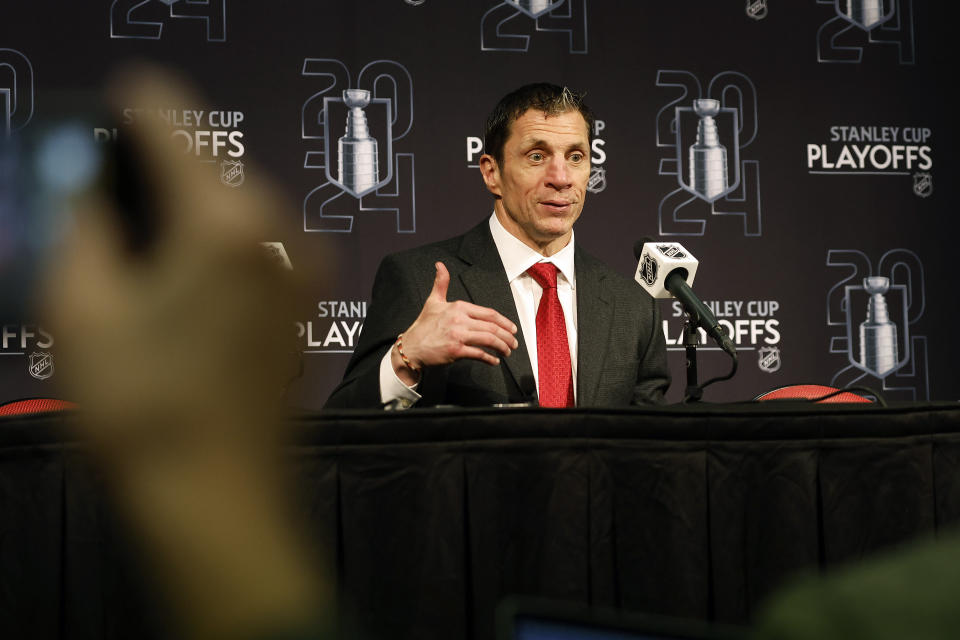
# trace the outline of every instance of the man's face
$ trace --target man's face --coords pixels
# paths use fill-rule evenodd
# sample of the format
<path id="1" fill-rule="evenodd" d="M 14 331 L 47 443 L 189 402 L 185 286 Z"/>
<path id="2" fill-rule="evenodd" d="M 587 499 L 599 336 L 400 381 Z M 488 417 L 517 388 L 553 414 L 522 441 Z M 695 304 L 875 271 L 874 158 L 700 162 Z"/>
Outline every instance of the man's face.
<path id="1" fill-rule="evenodd" d="M 479 163 L 488 189 L 500 198 L 495 202 L 495 210 L 499 220 L 508 231 L 526 244 L 547 255 L 555 253 L 569 242 L 572 227 L 582 211 L 590 169 L 588 128 L 583 116 L 576 110 L 550 116 L 531 108 L 513 122 L 503 150 L 503 162 L 499 165 L 491 155 L 484 155 Z"/>

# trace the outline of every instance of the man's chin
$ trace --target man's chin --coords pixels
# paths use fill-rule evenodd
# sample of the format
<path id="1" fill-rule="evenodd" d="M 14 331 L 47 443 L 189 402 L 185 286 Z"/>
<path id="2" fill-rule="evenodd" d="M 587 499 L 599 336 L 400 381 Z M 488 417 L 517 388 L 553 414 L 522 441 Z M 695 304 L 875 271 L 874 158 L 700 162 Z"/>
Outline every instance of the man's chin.
<path id="1" fill-rule="evenodd" d="M 575 220 L 568 217 L 558 217 L 545 220 L 541 220 L 541 224 L 537 226 L 537 232 L 545 239 L 557 239 L 568 235 L 571 231 Z"/>
<path id="2" fill-rule="evenodd" d="M 542 245 L 554 243 L 560 240 L 568 240 L 570 236 L 572 228 L 568 225 L 561 229 L 547 228 L 538 229 L 537 237 L 534 238 L 537 243 Z"/>

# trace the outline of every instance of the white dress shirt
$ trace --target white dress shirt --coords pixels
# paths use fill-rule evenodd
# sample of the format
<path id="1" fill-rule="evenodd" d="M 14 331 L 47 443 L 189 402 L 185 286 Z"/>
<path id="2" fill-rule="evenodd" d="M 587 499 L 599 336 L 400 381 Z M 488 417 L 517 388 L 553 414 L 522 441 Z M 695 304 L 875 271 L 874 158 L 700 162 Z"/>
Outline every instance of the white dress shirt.
<path id="1" fill-rule="evenodd" d="M 543 289 L 526 271 L 537 262 L 551 262 L 558 268 L 557 289 L 558 297 L 564 313 L 566 329 L 571 358 L 574 394 L 576 399 L 577 387 L 577 334 L 576 283 L 574 267 L 574 238 L 572 234 L 569 244 L 551 257 L 545 257 L 508 232 L 493 213 L 489 220 L 490 229 L 511 289 L 533 374 L 539 388 L 536 329 L 536 315 Z M 390 408 L 408 408 L 422 397 L 416 392 L 416 385 L 409 387 L 399 379 L 393 369 L 390 349 L 381 361 L 379 380 L 381 401 Z"/>

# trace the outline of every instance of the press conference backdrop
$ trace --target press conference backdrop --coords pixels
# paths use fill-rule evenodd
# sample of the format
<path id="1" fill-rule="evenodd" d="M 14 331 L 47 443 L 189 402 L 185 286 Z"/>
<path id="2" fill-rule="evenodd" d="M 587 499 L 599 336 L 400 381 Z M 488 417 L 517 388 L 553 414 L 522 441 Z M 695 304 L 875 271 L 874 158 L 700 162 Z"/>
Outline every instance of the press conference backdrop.
<path id="1" fill-rule="evenodd" d="M 0 10 L 0 136 L 11 141 L 48 116 L 82 108 L 63 96 L 100 92 L 112 70 L 135 58 L 169 66 L 204 89 L 205 104 L 129 104 L 120 123 L 92 123 L 85 133 L 98 139 L 122 136 L 130 121 L 156 115 L 172 123 L 186 153 L 218 165 L 219 188 L 242 190 L 251 171 L 268 174 L 298 202 L 295 238 L 264 238 L 296 268 L 304 262 L 290 246 L 331 253 L 332 278 L 315 278 L 315 308 L 293 326 L 304 354 L 304 373 L 290 391 L 294 404 L 318 409 L 338 381 L 363 325 L 374 273 L 384 254 L 456 235 L 488 216 L 493 206 L 477 171 L 484 117 L 502 95 L 523 83 L 546 80 L 582 89 L 597 115 L 586 206 L 576 229 L 576 241 L 630 277 L 636 268 L 632 243 L 644 235 L 681 243 L 701 260 L 694 289 L 713 309 L 736 343 L 741 367 L 736 378 L 708 389 L 706 400 L 736 400 L 794 381 L 870 385 L 894 400 L 957 399 L 954 254 L 957 115 L 947 99 L 956 79 L 955 28 L 933 0 L 404 0 L 245 2 L 238 0 L 101 0 L 81 3 L 5 3 Z M 38 316 L 2 317 L 0 400 L 57 393 L 57 341 Z M 16 165 L 9 156 L 0 167 L 0 265 L 10 273 L 12 245 L 29 241 L 30 223 L 14 192 Z M 660 302 L 674 382 L 669 399 L 679 401 L 685 372 L 679 304 Z M 700 351 L 701 380 L 727 372 L 728 358 L 710 344 Z"/>

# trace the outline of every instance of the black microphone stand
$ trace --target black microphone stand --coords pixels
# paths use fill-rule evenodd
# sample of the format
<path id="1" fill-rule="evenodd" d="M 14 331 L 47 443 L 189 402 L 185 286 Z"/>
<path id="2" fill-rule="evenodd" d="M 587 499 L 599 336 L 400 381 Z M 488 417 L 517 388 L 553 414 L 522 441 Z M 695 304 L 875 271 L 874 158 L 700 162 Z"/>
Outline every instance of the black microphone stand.
<path id="1" fill-rule="evenodd" d="M 704 391 L 698 384 L 697 355 L 697 347 L 699 343 L 699 337 L 697 327 L 699 319 L 687 312 L 685 316 L 684 331 L 684 339 L 686 358 L 686 387 L 684 397 L 684 402 L 696 402 L 701 400 Z"/>
<path id="2" fill-rule="evenodd" d="M 686 374 L 687 382 L 683 402 L 698 402 L 702 399 L 705 388 L 713 383 L 731 379 L 736 373 L 738 366 L 738 359 L 735 349 L 727 352 L 731 359 L 731 370 L 727 375 L 715 377 L 709 380 L 702 385 L 698 385 L 697 354 L 697 347 L 699 343 L 698 327 L 700 320 L 699 316 L 696 312 L 687 310 L 684 328 L 684 339 L 687 370 Z"/>

